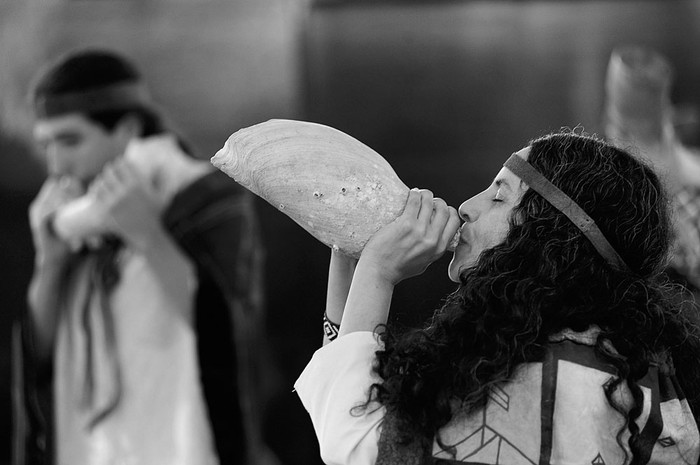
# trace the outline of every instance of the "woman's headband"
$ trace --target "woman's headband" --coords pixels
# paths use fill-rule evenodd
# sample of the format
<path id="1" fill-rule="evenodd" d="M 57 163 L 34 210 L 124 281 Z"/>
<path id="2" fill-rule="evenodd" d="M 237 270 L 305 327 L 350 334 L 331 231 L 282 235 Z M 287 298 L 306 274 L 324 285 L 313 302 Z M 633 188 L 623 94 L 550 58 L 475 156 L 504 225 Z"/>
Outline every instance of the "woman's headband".
<path id="1" fill-rule="evenodd" d="M 130 81 L 98 87 L 84 91 L 43 96 L 34 101 L 34 107 L 37 118 L 45 118 L 74 112 L 85 113 L 90 113 L 99 111 L 127 109 L 137 107 L 147 107 L 151 105 L 151 101 L 148 91 L 143 83 L 136 81 Z"/>
<path id="2" fill-rule="evenodd" d="M 590 241 L 601 256 L 615 269 L 625 271 L 630 271 L 628 266 L 605 237 L 591 217 L 572 199 L 553 184 L 524 159 L 514 153 L 508 159 L 503 166 L 507 168 L 569 219 Z"/>

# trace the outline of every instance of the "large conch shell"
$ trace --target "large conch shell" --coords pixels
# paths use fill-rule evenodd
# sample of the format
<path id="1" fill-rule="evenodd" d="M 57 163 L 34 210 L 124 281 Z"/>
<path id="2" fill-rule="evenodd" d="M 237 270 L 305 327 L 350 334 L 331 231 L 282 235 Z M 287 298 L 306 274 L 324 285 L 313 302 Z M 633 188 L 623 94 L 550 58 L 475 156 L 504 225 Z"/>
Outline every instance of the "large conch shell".
<path id="1" fill-rule="evenodd" d="M 313 236 L 328 246 L 356 259 L 372 235 L 383 226 L 391 222 L 401 214 L 406 204 L 409 189 L 399 178 L 388 162 L 375 151 L 342 131 L 321 124 L 289 120 L 271 120 L 238 131 L 231 135 L 223 147 L 210 159 L 213 165 L 287 215 Z M 456 247 L 457 235 L 450 248 Z"/>

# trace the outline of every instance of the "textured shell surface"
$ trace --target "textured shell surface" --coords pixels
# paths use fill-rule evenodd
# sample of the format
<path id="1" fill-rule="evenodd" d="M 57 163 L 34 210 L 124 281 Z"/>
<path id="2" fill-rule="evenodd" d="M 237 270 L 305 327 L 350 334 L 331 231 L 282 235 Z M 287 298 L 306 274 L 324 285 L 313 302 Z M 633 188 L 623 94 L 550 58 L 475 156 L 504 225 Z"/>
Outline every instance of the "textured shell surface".
<path id="1" fill-rule="evenodd" d="M 380 227 L 394 220 L 403 210 L 409 190 L 386 160 L 366 145 L 339 130 L 315 123 L 287 120 L 271 120 L 238 131 L 229 138 L 224 146 L 212 159 L 213 164 L 241 184 L 282 211 L 324 244 L 334 247 L 351 256 L 358 256 L 367 241 Z"/>

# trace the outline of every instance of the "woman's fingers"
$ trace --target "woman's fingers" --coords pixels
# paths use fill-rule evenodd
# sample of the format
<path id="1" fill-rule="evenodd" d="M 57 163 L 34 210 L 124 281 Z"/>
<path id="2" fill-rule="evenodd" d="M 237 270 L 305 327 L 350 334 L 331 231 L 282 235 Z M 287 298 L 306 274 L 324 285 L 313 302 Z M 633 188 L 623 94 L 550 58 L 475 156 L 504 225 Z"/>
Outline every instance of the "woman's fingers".
<path id="1" fill-rule="evenodd" d="M 429 190 L 423 189 L 412 189 L 409 195 L 409 199 L 404 213 L 408 219 L 417 219 L 417 224 L 419 227 L 420 233 L 424 235 L 437 237 L 436 232 L 440 233 L 450 217 L 449 208 L 444 200 L 438 197 L 434 197 L 433 193 Z"/>
<path id="2" fill-rule="evenodd" d="M 444 200 L 440 198 L 436 197 L 432 199 L 433 208 L 431 221 L 440 223 L 442 222 L 446 222 L 449 216 L 448 209 L 449 208 Z"/>
<path id="3" fill-rule="evenodd" d="M 430 225 L 426 235 L 427 239 L 433 244 L 435 244 L 436 252 L 441 254 L 446 250 L 455 234 L 460 224 L 459 216 L 456 209 L 447 205 L 447 204 L 442 198 L 436 198 L 433 200 L 434 208 Z"/>
<path id="4" fill-rule="evenodd" d="M 420 190 L 414 188 L 410 190 L 404 210 L 403 215 L 409 218 L 417 218 L 419 214 L 421 207 L 421 194 Z"/>
<path id="5" fill-rule="evenodd" d="M 455 208 L 449 206 L 442 198 L 434 197 L 432 192 L 428 190 L 420 190 L 414 189 L 411 193 L 420 193 L 420 200 L 418 203 L 418 195 L 412 195 L 412 201 L 417 203 L 412 204 L 412 209 L 419 205 L 418 215 L 417 220 L 414 224 L 415 232 L 423 237 L 424 247 L 434 250 L 437 255 L 441 255 L 449 246 L 461 223 L 458 212 Z M 413 214 L 414 209 L 408 213 Z"/>
<path id="6" fill-rule="evenodd" d="M 433 194 L 430 190 L 422 189 L 418 192 L 420 192 L 420 210 L 418 214 L 418 219 L 424 226 L 428 227 L 432 218 L 434 209 Z"/>
<path id="7" fill-rule="evenodd" d="M 422 273 L 429 265 L 444 253 L 459 224 L 457 212 L 446 204 L 444 200 L 434 197 L 432 191 L 412 189 L 409 193 L 404 212 L 393 222 L 383 227 L 372 237 L 363 250 L 361 260 L 365 267 L 373 267 L 380 271 L 390 282 L 395 284 L 408 277 Z"/>

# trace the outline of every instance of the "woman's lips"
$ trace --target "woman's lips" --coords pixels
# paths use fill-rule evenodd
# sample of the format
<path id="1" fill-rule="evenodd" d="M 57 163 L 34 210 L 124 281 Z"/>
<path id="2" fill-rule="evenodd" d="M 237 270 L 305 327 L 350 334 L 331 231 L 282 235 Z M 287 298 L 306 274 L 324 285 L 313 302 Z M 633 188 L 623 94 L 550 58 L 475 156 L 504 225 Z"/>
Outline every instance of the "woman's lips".
<path id="1" fill-rule="evenodd" d="M 450 242 L 447 249 L 450 251 L 454 252 L 457 247 L 461 244 L 466 243 L 466 240 L 463 233 L 464 225 L 462 225 L 457 231 L 454 236 Z"/>
<path id="2" fill-rule="evenodd" d="M 466 227 L 465 228 L 466 223 L 465 223 L 461 225 L 458 231 L 459 239 L 459 243 L 465 243 L 467 242 L 467 238 Z"/>

